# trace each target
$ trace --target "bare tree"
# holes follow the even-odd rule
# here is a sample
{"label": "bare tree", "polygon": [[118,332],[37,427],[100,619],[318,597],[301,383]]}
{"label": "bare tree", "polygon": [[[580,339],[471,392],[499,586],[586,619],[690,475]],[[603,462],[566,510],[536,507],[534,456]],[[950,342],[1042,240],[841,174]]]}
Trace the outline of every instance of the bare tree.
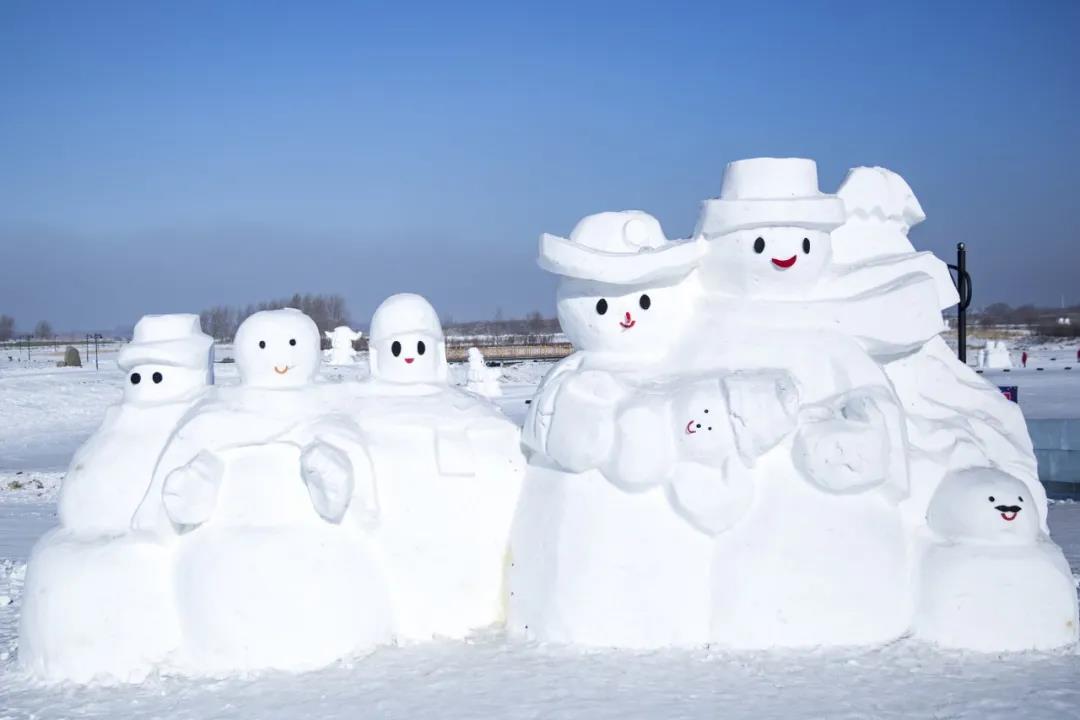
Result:
{"label": "bare tree", "polygon": [[50,323],[45,320],[41,320],[35,325],[34,334],[35,337],[44,339],[53,337],[53,330]]}
{"label": "bare tree", "polygon": [[14,333],[14,327],[15,321],[13,317],[5,314],[0,314],[0,341],[10,340]]}
{"label": "bare tree", "polygon": [[227,341],[232,339],[240,323],[256,312],[281,309],[289,307],[298,309],[311,317],[321,331],[348,324],[348,312],[344,298],[339,295],[296,294],[288,298],[264,301],[242,307],[231,308],[226,306],[216,306],[200,312],[200,318],[204,331],[219,340]]}

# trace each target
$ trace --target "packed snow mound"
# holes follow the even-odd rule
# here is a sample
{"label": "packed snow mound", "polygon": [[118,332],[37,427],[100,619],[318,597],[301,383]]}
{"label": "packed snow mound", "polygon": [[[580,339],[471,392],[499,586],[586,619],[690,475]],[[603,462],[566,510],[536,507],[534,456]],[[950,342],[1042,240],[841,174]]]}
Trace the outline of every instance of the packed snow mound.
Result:
{"label": "packed snow mound", "polygon": [[355,363],[357,353],[352,344],[363,336],[360,331],[354,331],[346,325],[336,327],[333,331],[325,331],[325,336],[331,341],[331,347],[325,354],[328,364],[332,366],[347,366]]}
{"label": "packed snow mound", "polygon": [[[1075,640],[1076,594],[1046,533],[1046,498],[1036,475],[1031,443],[1018,409],[947,351],[941,310],[958,301],[944,262],[911,246],[906,233],[925,216],[904,178],[883,168],[855,168],[835,195],[819,191],[815,163],[800,158],[763,158],[729,164],[719,197],[705,202],[693,240],[667,241],[658,222],[637,210],[585,217],[567,239],[543,236],[540,265],[560,276],[556,302],[561,325],[577,351],[549,371],[531,404],[522,433],[530,462],[513,528],[508,632],[544,641],[637,648],[713,644],[737,649],[882,644],[913,631],[934,643],[989,651],[1063,646]],[[1016,628],[1016,618],[1041,617],[1014,632],[982,630],[955,613],[961,604],[982,622]],[[995,569],[1009,574],[1022,554],[1030,562],[1021,582],[993,583]],[[1013,622],[995,614],[1000,600]]]}
{"label": "packed snow mound", "polygon": [[[61,527],[41,539],[29,563],[20,628],[20,663],[37,677],[49,680],[139,679],[158,669],[191,674],[214,674],[270,669],[307,670],[395,641],[464,636],[504,617],[503,577],[511,523],[524,468],[518,429],[484,398],[450,387],[433,327],[382,317],[379,340],[388,346],[382,374],[364,382],[316,383],[322,340],[313,320],[296,309],[256,312],[239,327],[234,345],[241,385],[233,387],[207,386],[210,341],[194,326],[145,318],[139,325],[131,348],[127,383],[134,386],[77,456],[61,494]],[[431,338],[429,364],[409,363],[392,345]]]}

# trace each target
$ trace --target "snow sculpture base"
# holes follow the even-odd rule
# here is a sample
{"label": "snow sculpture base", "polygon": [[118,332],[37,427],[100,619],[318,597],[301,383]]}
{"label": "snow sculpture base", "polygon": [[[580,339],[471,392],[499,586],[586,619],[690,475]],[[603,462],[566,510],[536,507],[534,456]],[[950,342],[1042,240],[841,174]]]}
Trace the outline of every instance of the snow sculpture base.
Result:
{"label": "snow sculpture base", "polygon": [[1059,648],[1077,642],[1077,593],[1071,572],[1060,548],[1048,541],[1025,547],[1006,547],[951,545],[931,548],[923,560],[920,581],[921,594],[913,637],[945,647],[986,652],[1040,650]]}
{"label": "snow sculpture base", "polygon": [[710,568],[714,543],[676,514],[659,486],[634,494],[615,487],[596,471],[574,474],[530,463],[517,514],[511,546],[508,631],[511,635],[545,641],[603,647],[647,648],[703,645],[708,641]]}
{"label": "snow sculpture base", "polygon": [[28,564],[20,629],[20,662],[30,673],[43,680],[86,682],[101,678],[138,682],[175,652],[181,642],[172,582],[172,549],[145,536],[87,537],[59,528],[44,536],[34,549]]}
{"label": "snow sculpture base", "polygon": [[408,396],[391,384],[371,383],[359,386],[359,393],[350,401],[357,420],[368,439],[378,490],[379,521],[374,532],[382,553],[399,639],[428,640],[434,637],[464,637],[472,631],[503,621],[505,614],[504,574],[511,525],[524,471],[519,429],[487,402],[455,389],[443,387],[421,395]]}

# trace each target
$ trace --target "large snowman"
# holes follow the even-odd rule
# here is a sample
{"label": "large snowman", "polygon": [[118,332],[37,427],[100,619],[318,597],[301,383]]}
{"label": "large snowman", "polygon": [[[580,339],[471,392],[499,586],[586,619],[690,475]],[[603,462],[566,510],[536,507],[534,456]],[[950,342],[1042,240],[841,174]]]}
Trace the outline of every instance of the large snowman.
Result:
{"label": "large snowman", "polygon": [[99,675],[138,680],[152,663],[164,660],[180,643],[174,603],[171,548],[150,534],[130,532],[131,519],[150,483],[156,464],[182,416],[205,394],[212,379],[212,339],[201,332],[197,315],[146,315],[135,325],[133,341],[121,349],[117,363],[126,374],[122,402],[108,410],[103,424],[76,453],[62,486],[58,504],[60,527],[39,540],[29,562],[20,629],[20,663],[42,678],[85,681]]}
{"label": "large snowman", "polygon": [[[768,368],[791,377],[799,398],[798,418],[791,431],[761,459],[754,471],[755,501],[741,522],[717,538],[713,577],[711,638],[719,644],[740,647],[798,646],[875,643],[898,637],[907,630],[910,611],[907,592],[910,555],[898,503],[907,496],[909,486],[902,411],[885,373],[851,333],[830,326],[831,319],[867,313],[860,297],[825,302],[823,284],[841,274],[833,267],[830,232],[846,220],[842,200],[818,191],[816,165],[810,160],[762,158],[731,163],[726,170],[720,197],[705,202],[697,233],[710,246],[701,270],[706,289],[700,312],[699,336],[688,338],[674,354],[686,371]],[[873,297],[889,299],[894,288],[879,289]],[[857,308],[846,316],[836,310],[847,306]]]}
{"label": "large snowman", "polygon": [[[687,521],[672,502],[666,467],[651,461],[659,422],[670,400],[662,383],[670,368],[665,361],[671,345],[687,330],[700,289],[694,268],[705,249],[704,243],[668,241],[656,219],[640,210],[595,214],[580,221],[567,239],[545,234],[540,241],[540,266],[560,276],[557,306],[560,323],[577,350],[545,376],[525,421],[524,440],[532,455],[515,522],[510,572],[510,633],[540,640],[602,646],[646,647],[703,644],[708,638],[711,539]],[[730,436],[722,400],[710,410],[717,416],[715,437]],[[615,418],[625,404],[622,420]]]}
{"label": "large snowman", "polygon": [[175,589],[182,639],[177,663],[187,671],[203,673],[270,668],[307,670],[392,639],[393,628],[379,552],[370,530],[378,512],[365,436],[347,416],[334,413],[333,386],[314,384],[321,356],[318,330],[310,318],[294,309],[258,312],[242,323],[234,341],[241,382],[238,388],[221,388],[190,411],[160,460],[152,484],[134,518],[135,527],[158,535],[175,548]]}
{"label": "large snowman", "polygon": [[422,641],[434,637],[461,637],[504,618],[504,571],[510,528],[524,467],[518,428],[487,400],[450,385],[445,338],[437,313],[424,297],[406,292],[387,298],[372,315],[369,339],[370,378],[360,383],[342,383],[335,404],[355,422],[368,440],[378,492],[379,520],[375,533],[383,550],[398,638]]}

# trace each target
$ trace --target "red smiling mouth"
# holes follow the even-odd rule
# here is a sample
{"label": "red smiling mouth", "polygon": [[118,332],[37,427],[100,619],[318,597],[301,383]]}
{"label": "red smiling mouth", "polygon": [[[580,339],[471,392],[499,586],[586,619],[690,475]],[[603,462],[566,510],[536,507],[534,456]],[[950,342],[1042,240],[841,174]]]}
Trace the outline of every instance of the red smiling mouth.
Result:
{"label": "red smiling mouth", "polygon": [[404,360],[407,364],[411,364],[414,362],[415,358],[410,358],[404,358]]}
{"label": "red smiling mouth", "polygon": [[783,269],[786,269],[794,265],[797,259],[796,254],[787,259],[781,260],[776,258],[772,258],[771,262],[776,266]]}
{"label": "red smiling mouth", "polygon": [[620,326],[626,329],[632,328],[636,323],[636,321],[632,319],[630,312],[625,312],[625,320],[620,322]]}

